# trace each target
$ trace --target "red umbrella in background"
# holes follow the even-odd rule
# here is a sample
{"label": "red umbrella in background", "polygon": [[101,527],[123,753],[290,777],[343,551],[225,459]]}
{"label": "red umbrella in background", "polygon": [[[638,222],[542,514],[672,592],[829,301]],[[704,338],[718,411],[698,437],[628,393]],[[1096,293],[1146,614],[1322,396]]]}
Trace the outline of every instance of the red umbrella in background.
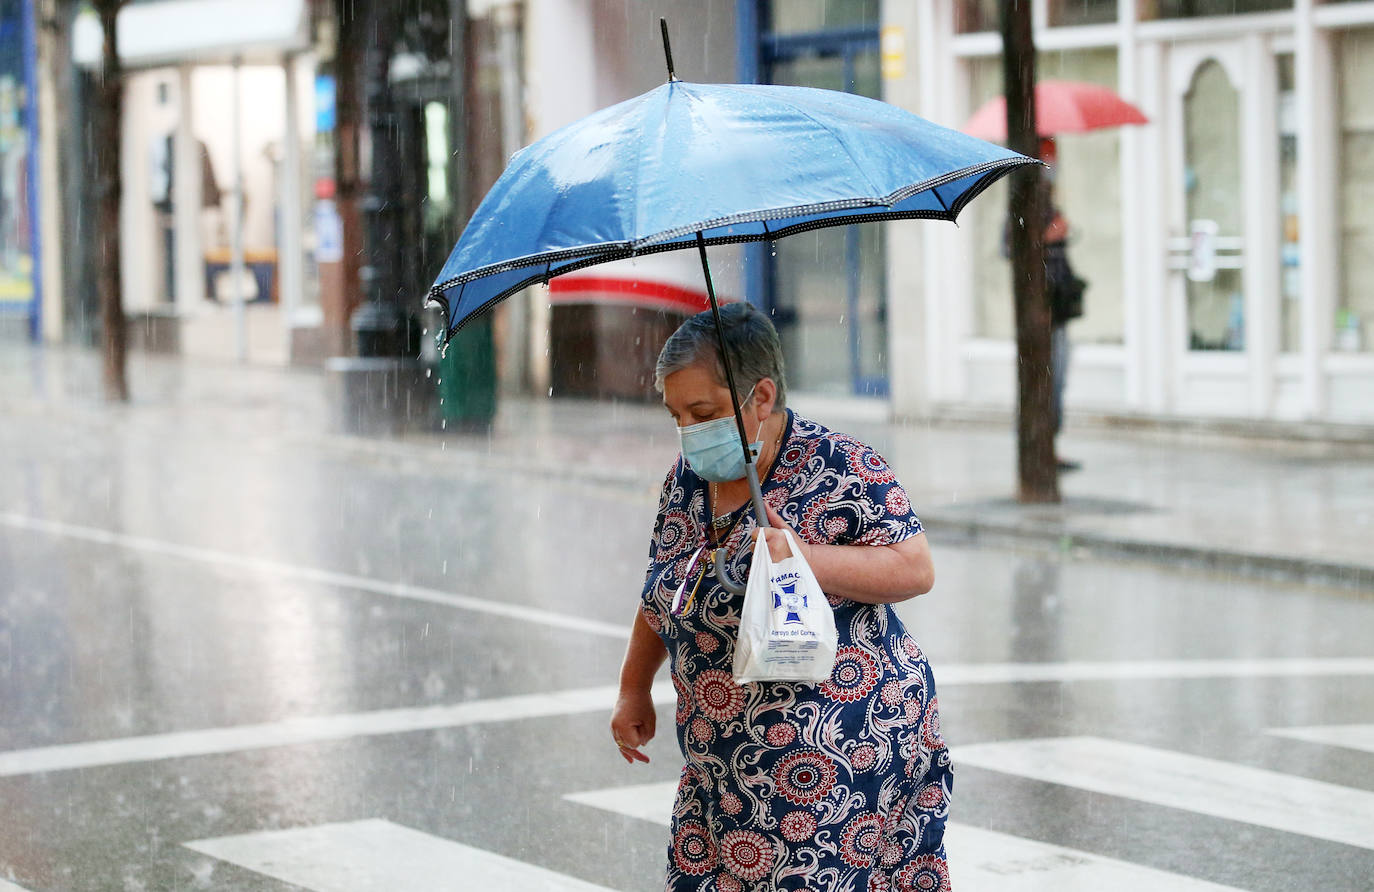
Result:
{"label": "red umbrella in background", "polygon": [[[1135,107],[1110,89],[1099,85],[1075,81],[1045,80],[1037,83],[1035,97],[1038,134],[1044,138],[1066,133],[1075,133],[1130,124],[1148,124],[1148,119]],[[1006,140],[1005,96],[997,96],[985,103],[971,116],[962,129],[964,133],[989,141],[1002,142]]]}

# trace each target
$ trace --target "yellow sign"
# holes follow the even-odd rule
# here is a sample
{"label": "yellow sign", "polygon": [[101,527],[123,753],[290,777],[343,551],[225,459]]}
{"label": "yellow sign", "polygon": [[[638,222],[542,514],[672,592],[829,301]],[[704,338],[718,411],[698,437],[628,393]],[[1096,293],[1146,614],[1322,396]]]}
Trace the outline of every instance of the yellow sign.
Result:
{"label": "yellow sign", "polygon": [[904,28],[897,25],[888,25],[881,28],[880,36],[881,70],[883,79],[898,79],[905,76],[905,61],[906,49]]}

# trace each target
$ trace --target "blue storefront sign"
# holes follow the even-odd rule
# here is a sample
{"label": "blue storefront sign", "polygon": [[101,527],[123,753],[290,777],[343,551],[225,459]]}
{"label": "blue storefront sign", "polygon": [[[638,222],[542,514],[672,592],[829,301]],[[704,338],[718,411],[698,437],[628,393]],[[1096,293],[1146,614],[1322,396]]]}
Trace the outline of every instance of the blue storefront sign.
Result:
{"label": "blue storefront sign", "polygon": [[26,317],[30,336],[37,340],[41,324],[41,293],[38,269],[37,184],[37,139],[35,113],[35,40],[33,0],[0,0],[0,315]]}

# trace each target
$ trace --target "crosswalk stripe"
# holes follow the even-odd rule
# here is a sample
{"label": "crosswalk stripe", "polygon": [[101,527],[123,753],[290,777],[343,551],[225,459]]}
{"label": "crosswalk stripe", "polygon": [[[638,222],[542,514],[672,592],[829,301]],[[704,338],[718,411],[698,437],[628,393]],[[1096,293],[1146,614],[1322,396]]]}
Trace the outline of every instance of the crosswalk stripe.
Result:
{"label": "crosswalk stripe", "polygon": [[[987,830],[951,821],[946,828],[945,843],[954,887],[962,892],[1052,892],[1111,889],[1115,892],[1151,892],[1163,888],[1179,892],[1240,892],[1230,887],[1064,847]],[[676,780],[574,793],[564,796],[566,800],[667,826],[677,785]]]}
{"label": "crosswalk stripe", "polygon": [[606,887],[376,818],[358,821],[252,833],[184,843],[190,849],[315,892],[395,892],[402,889],[429,892],[470,892],[474,890],[520,890],[524,892],[612,892]]}
{"label": "crosswalk stripe", "polygon": [[1175,892],[1241,892],[1236,888],[1065,847],[952,822],[946,828],[945,842],[953,886],[961,892],[1064,892],[1070,890],[1126,892],[1154,892],[1165,889]]}
{"label": "crosswalk stripe", "polygon": [[678,782],[669,781],[617,787],[567,794],[562,798],[572,802],[667,826],[670,825],[670,816]]}
{"label": "crosswalk stripe", "polygon": [[1272,659],[1215,659],[1034,662],[971,664],[933,664],[937,686],[1049,682],[1128,681],[1134,680],[1279,677],[1358,676],[1374,675],[1374,658],[1276,658]]}
{"label": "crosswalk stripe", "polygon": [[0,892],[28,892],[21,887],[15,884],[2,879],[0,879]]}
{"label": "crosswalk stripe", "polygon": [[[292,718],[277,722],[76,743],[0,753],[0,777],[54,771],[228,753],[362,737],[610,710],[619,690],[613,685],[537,694],[486,699],[453,705],[395,709],[351,714]],[[670,682],[656,683],[652,695],[657,703],[675,702],[676,694]]]}
{"label": "crosswalk stripe", "polygon": [[1374,792],[1202,757],[1092,737],[1067,737],[974,744],[955,749],[954,762],[1037,780],[1360,847],[1374,850]]}
{"label": "crosswalk stripe", "polygon": [[1272,728],[1268,729],[1267,733],[1276,736],[1374,753],[1374,724],[1351,724],[1347,725],[1336,725]]}

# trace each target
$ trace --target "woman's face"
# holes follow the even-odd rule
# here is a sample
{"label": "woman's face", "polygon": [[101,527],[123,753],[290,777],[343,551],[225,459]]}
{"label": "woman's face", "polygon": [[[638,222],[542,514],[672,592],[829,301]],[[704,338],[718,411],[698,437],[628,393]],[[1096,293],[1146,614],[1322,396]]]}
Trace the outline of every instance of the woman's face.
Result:
{"label": "woman's face", "polygon": [[[663,402],[679,428],[733,415],[729,389],[717,382],[711,369],[702,364],[694,364],[667,375],[663,381]],[[752,400],[741,406],[741,411],[751,429],[762,423],[771,413],[775,389],[771,379],[763,378],[755,386]]]}

